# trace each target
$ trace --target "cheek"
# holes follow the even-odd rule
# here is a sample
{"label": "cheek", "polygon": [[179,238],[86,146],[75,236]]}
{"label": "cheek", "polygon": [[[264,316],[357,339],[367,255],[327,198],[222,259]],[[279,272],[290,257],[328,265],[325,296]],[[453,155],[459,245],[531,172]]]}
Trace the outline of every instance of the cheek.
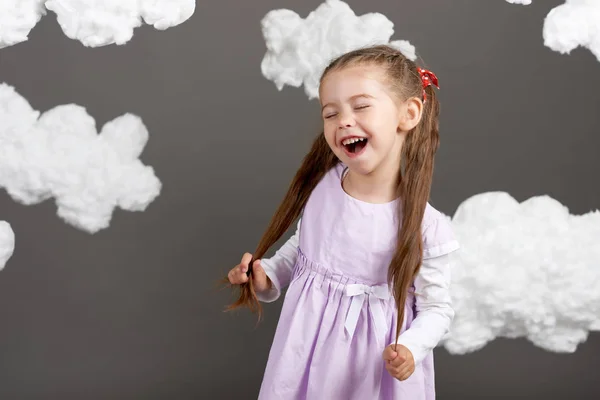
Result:
{"label": "cheek", "polygon": [[371,130],[373,134],[377,133],[389,131],[391,126],[395,123],[389,116],[384,113],[379,113],[373,112],[362,116],[360,120],[361,125],[366,129]]}
{"label": "cheek", "polygon": [[389,123],[384,123],[380,120],[368,125],[365,125],[364,129],[375,141],[383,143],[388,143],[393,140],[396,134],[396,127]]}
{"label": "cheek", "polygon": [[368,125],[369,129],[373,135],[377,137],[381,140],[386,141],[393,140],[395,135],[397,135],[398,129],[397,121],[392,115],[382,114],[370,119]]}
{"label": "cheek", "polygon": [[335,142],[335,136],[336,131],[335,129],[327,125],[329,124],[325,124],[323,132],[326,140],[329,145],[332,146]]}

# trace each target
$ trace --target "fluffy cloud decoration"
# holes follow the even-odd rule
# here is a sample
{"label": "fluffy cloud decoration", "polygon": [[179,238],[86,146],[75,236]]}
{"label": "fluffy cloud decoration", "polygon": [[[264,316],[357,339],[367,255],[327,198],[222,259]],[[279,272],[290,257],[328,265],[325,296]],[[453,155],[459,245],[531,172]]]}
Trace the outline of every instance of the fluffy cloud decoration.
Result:
{"label": "fluffy cloud decoration", "polygon": [[51,198],[55,198],[58,216],[76,228],[92,233],[108,227],[115,207],[130,211],[143,211],[160,193],[161,183],[155,175],[152,167],[143,165],[138,158],[142,152],[148,140],[148,132],[140,118],[131,114],[125,114],[106,123],[98,134],[94,120],[83,107],[73,104],[57,106],[41,115],[9,85],[0,83],[0,184],[14,200],[26,205],[36,204]]}
{"label": "fluffy cloud decoration", "polygon": [[264,77],[274,82],[279,91],[286,85],[300,87],[303,83],[305,92],[310,99],[316,98],[318,94],[319,79],[326,65],[334,58],[350,50],[376,44],[389,44],[397,48],[412,60],[416,60],[415,47],[404,40],[389,41],[394,32],[392,22],[380,13],[372,13],[356,16],[352,9],[342,0],[326,0],[304,19],[293,11],[286,9],[271,10],[261,21],[263,37],[266,43],[267,51],[261,63],[261,70]]}
{"label": "fluffy cloud decoration", "polygon": [[[580,46],[584,47],[590,50],[600,62],[600,0],[566,0],[565,3],[554,8],[549,12],[545,19],[543,29],[543,37],[545,46],[553,50],[562,54],[568,54],[576,48]],[[510,3],[521,4],[531,4],[531,0],[505,0]]]}
{"label": "fluffy cloud decoration", "polygon": [[44,0],[0,0],[0,48],[7,47],[27,40],[30,32],[35,26],[46,12],[44,5]]}
{"label": "fluffy cloud decoration", "polygon": [[195,10],[195,0],[0,0],[0,48],[9,46],[27,40],[28,35],[47,10],[53,11],[57,15],[57,20],[66,36],[72,39],[79,40],[84,46],[95,47],[113,44],[121,45],[127,42],[132,38],[134,29],[141,26],[143,22],[153,25],[155,29],[163,30],[181,24],[190,18]]}
{"label": "fluffy cloud decoration", "polygon": [[600,226],[600,212],[596,211],[583,215],[571,215],[566,207],[548,196],[534,197],[520,203],[505,192],[492,192],[473,196],[460,205],[451,221],[462,246],[452,277],[452,296],[456,313],[450,333],[442,344],[451,354],[463,354],[480,349],[497,337],[514,338],[525,337],[535,345],[552,352],[574,352],[579,344],[587,339],[589,331],[600,330]]}
{"label": "fluffy cloud decoration", "polygon": [[0,220],[0,271],[5,267],[7,261],[12,257],[14,250],[15,242],[15,238],[14,233],[9,223],[5,221]]}

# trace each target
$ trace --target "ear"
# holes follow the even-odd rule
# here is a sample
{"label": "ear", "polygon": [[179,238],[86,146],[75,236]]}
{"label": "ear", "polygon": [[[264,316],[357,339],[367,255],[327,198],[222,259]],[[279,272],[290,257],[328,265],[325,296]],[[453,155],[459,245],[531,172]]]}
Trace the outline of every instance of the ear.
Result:
{"label": "ear", "polygon": [[421,119],[423,110],[423,104],[421,100],[415,97],[410,98],[404,102],[400,109],[400,116],[398,130],[407,132],[417,126]]}

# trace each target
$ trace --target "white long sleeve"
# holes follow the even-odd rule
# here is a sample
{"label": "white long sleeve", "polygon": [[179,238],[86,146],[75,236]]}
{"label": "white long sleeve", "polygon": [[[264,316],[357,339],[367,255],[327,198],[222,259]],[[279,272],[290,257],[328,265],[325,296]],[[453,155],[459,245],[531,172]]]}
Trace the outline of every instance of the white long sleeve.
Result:
{"label": "white long sleeve", "polygon": [[432,351],[449,331],[450,325],[454,317],[454,312],[452,305],[450,291],[452,260],[453,254],[449,253],[436,257],[424,259],[419,272],[415,280],[416,315],[410,327],[399,336],[397,343],[403,345],[409,349],[413,355],[416,364],[420,363],[430,351]]}
{"label": "white long sleeve", "polygon": [[272,288],[268,291],[256,294],[259,300],[266,303],[273,302],[280,297],[282,289],[286,287],[290,282],[294,266],[296,262],[299,243],[299,238],[300,220],[299,220],[295,234],[278,250],[273,257],[261,259],[261,265],[272,283]]}

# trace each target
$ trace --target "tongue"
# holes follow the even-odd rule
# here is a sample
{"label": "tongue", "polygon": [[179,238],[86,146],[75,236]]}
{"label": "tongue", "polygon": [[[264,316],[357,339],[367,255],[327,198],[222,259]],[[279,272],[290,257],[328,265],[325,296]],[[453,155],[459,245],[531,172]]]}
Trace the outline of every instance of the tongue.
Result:
{"label": "tongue", "polygon": [[358,153],[359,152],[364,148],[366,144],[366,140],[361,140],[363,141],[359,141],[355,143],[354,142],[354,147],[352,152],[354,153]]}

